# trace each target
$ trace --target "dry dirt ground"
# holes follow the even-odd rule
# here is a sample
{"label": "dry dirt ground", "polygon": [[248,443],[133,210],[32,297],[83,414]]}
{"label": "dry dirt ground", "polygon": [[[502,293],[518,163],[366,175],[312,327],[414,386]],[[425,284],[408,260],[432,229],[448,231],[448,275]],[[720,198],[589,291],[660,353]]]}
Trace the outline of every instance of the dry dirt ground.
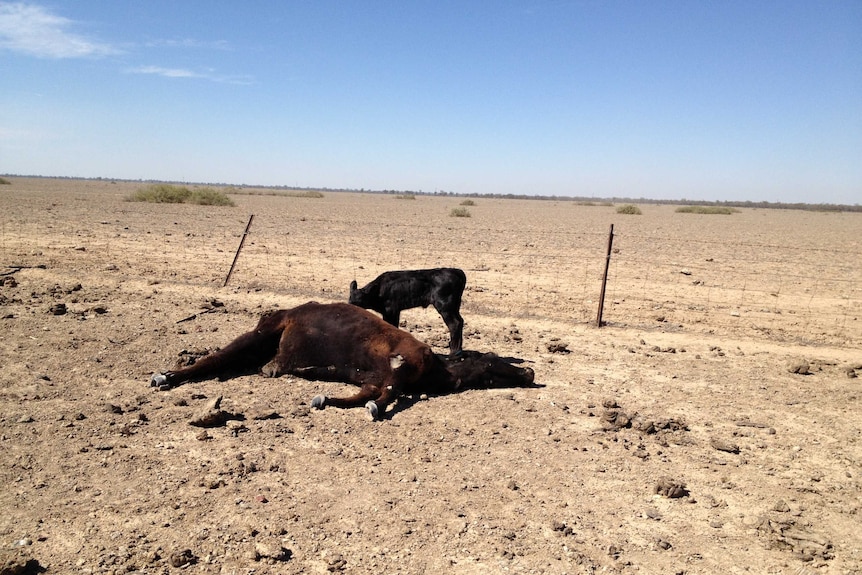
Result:
{"label": "dry dirt ground", "polygon": [[[777,574],[862,573],[862,383],[859,276],[862,215],[746,210],[728,217],[678,214],[670,207],[643,206],[643,216],[620,216],[609,207],[553,202],[477,199],[470,218],[449,217],[459,199],[326,193],[322,199],[235,194],[236,208],[126,203],[134,183],[12,178],[0,193],[0,572],[73,573],[310,573],[391,574],[734,573]],[[150,373],[172,367],[181,353],[219,347],[253,326],[262,311],[309,301],[344,301],[350,279],[365,283],[382,270],[452,264],[467,270],[465,347],[522,359],[545,388],[471,391],[445,397],[405,397],[383,421],[369,422],[359,410],[309,410],[313,395],[344,393],[337,384],[253,376],[191,384],[160,393],[147,385]],[[641,271],[613,270],[607,328],[591,326],[609,223],[617,224],[619,258],[640,254]],[[434,312],[416,310],[403,314],[404,328],[444,352],[446,331]],[[215,428],[190,424],[218,399],[233,418]],[[249,214],[256,218],[227,288],[222,286]],[[770,252],[758,269],[739,270],[752,260],[745,251]],[[734,272],[744,279],[731,284],[742,297],[721,292]],[[813,268],[827,283],[806,286]]]}

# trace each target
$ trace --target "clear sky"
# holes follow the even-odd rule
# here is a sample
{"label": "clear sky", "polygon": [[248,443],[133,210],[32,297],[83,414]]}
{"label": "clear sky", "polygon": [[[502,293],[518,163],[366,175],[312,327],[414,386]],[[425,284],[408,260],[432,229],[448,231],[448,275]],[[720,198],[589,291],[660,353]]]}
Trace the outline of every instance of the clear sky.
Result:
{"label": "clear sky", "polygon": [[337,188],[682,199],[862,204],[862,0],[582,1],[548,0],[253,0],[238,2],[218,0],[45,0],[0,2],[0,173]]}

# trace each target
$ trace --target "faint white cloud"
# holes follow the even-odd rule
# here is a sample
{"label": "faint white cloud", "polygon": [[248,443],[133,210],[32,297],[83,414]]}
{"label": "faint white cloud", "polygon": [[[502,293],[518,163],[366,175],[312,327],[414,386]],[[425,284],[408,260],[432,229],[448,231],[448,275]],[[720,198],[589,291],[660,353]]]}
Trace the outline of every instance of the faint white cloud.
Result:
{"label": "faint white cloud", "polygon": [[187,38],[181,39],[158,39],[149,41],[145,43],[145,47],[156,48],[191,48],[200,49],[223,50],[230,50],[230,46],[228,42],[223,40],[209,41],[204,41]]}
{"label": "faint white cloud", "polygon": [[251,77],[245,76],[229,76],[216,74],[211,70],[203,72],[198,72],[181,68],[171,68],[151,65],[133,68],[128,70],[128,73],[160,76],[167,78],[176,78],[201,79],[215,82],[242,85],[248,85],[252,83]]}
{"label": "faint white cloud", "polygon": [[66,18],[55,15],[40,5],[21,3],[0,3],[0,50],[7,50],[47,58],[76,58],[107,55],[118,53],[117,49],[109,45],[88,39],[69,31],[74,22]]}
{"label": "faint white cloud", "polygon": [[186,69],[176,68],[170,68],[155,66],[141,66],[141,67],[130,69],[129,72],[136,74],[154,75],[171,78],[206,78],[206,76]]}

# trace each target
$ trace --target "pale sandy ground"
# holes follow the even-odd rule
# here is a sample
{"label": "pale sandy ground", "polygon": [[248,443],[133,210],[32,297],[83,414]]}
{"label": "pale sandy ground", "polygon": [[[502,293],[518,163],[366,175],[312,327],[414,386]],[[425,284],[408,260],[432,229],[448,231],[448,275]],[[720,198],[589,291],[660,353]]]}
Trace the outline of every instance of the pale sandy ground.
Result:
{"label": "pale sandy ground", "polygon": [[[641,205],[643,216],[618,215],[614,208],[565,202],[475,199],[468,219],[449,216],[463,199],[326,193],[323,199],[234,194],[237,208],[123,202],[136,184],[16,178],[0,190],[0,479],[0,559],[13,565],[33,558],[50,573],[587,573],[862,573],[862,444],[860,411],[862,348],[862,215],[748,209],[728,217],[678,214],[672,206]],[[343,393],[337,384],[251,376],[198,383],[159,393],[147,386],[150,373],[171,367],[180,351],[219,347],[252,327],[263,310],[309,301],[344,301],[350,279],[365,283],[384,270],[439,266],[461,266],[469,275],[464,305],[466,347],[523,359],[545,388],[477,391],[424,400],[405,398],[385,421],[369,423],[358,410],[309,411],[309,400],[318,392]],[[404,328],[444,352],[448,334],[433,310],[403,313]],[[219,395],[224,409],[245,418],[205,431],[188,423]],[[610,224],[616,227],[603,329],[593,327]],[[250,214],[255,220],[227,288],[222,286]],[[655,492],[664,484],[685,486],[683,498]],[[810,366],[806,376],[787,369],[803,360]],[[62,302],[68,313],[50,312]]]}

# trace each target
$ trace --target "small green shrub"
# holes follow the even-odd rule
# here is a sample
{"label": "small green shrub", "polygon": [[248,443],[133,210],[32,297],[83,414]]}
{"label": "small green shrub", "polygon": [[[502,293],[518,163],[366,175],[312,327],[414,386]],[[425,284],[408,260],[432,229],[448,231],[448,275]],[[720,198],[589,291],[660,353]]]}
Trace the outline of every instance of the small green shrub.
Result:
{"label": "small green shrub", "polygon": [[465,199],[467,200],[463,200],[460,204],[462,206],[474,206],[476,205],[474,201],[470,199]]}
{"label": "small green shrub", "polygon": [[308,191],[303,191],[290,194],[286,194],[291,197],[306,198],[320,199],[325,197],[323,193],[319,191],[313,190],[306,190]]}
{"label": "small green shrub", "polygon": [[468,209],[461,207],[453,208],[450,213],[450,217],[472,217]]}
{"label": "small green shrub", "polygon": [[227,206],[235,206],[235,203],[226,195],[221,191],[210,188],[193,189],[186,203],[202,205]]}
{"label": "small green shrub", "polygon": [[234,202],[221,191],[210,188],[200,188],[192,190],[187,187],[168,184],[153,184],[136,191],[133,195],[127,198],[128,201],[134,201],[156,203],[190,203],[202,205],[235,206]]}
{"label": "small green shrub", "polygon": [[12,182],[5,178],[0,177],[0,185],[11,185]]}
{"label": "small green shrub", "polygon": [[617,206],[616,213],[622,214],[639,215],[643,214],[641,211],[636,205],[630,204],[626,204],[618,207]]}
{"label": "small green shrub", "polygon": [[723,206],[685,206],[681,207],[678,207],[675,211],[679,213],[688,213],[707,214],[711,215],[713,214],[728,215],[740,212],[737,209]]}
{"label": "small green shrub", "polygon": [[592,207],[599,206],[608,207],[612,207],[614,203],[608,202],[580,201],[576,201],[574,205]]}

